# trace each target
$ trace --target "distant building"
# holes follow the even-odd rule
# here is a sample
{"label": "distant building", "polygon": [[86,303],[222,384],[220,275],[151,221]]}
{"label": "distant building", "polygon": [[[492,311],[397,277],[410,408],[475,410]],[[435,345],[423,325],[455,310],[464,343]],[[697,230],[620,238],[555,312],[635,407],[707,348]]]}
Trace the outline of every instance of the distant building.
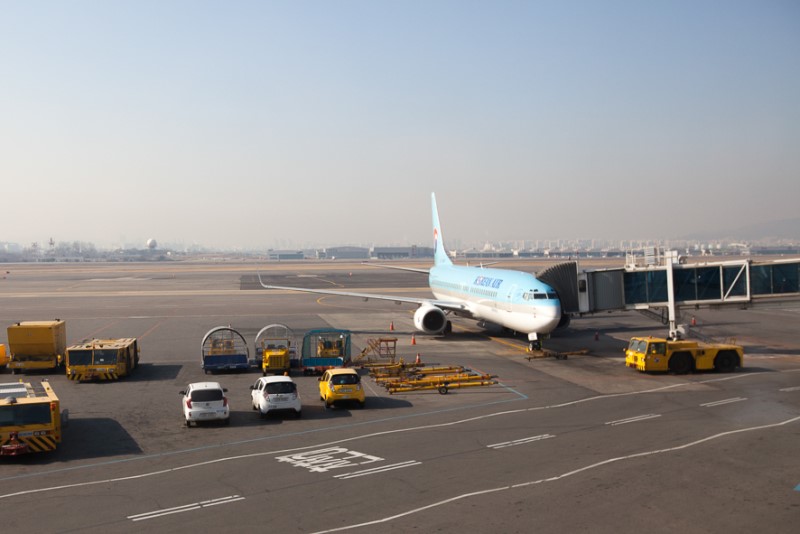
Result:
{"label": "distant building", "polygon": [[361,247],[344,246],[342,247],[329,247],[325,249],[323,258],[331,259],[369,259],[369,249]]}
{"label": "distant building", "polygon": [[267,250],[267,259],[270,261],[293,260],[303,260],[305,256],[302,251],[290,250]]}
{"label": "distant building", "polygon": [[393,259],[407,259],[428,258],[432,258],[434,254],[432,247],[419,247],[415,245],[408,247],[374,247],[372,253],[372,257],[384,260]]}

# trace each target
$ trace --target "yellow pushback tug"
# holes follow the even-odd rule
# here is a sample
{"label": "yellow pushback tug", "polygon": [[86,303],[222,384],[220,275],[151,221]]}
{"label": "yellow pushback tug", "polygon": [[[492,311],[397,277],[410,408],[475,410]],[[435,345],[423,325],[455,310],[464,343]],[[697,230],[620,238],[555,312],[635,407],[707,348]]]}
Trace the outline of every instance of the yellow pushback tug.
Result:
{"label": "yellow pushback tug", "polygon": [[48,381],[43,380],[39,383],[27,383],[21,382],[0,384],[0,456],[13,456],[37,452],[54,451],[61,440],[62,418],[59,400],[53,391]]}
{"label": "yellow pushback tug", "polygon": [[71,380],[77,381],[102,380],[116,380],[127,375],[138,366],[139,358],[139,350],[137,338],[121,338],[119,339],[96,339],[68,347],[66,351],[66,375]]}

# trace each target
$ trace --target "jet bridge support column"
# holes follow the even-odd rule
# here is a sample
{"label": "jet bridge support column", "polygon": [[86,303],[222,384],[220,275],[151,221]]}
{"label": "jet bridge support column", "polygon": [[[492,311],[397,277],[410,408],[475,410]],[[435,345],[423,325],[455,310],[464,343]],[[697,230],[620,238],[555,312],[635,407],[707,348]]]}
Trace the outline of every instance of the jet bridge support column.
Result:
{"label": "jet bridge support column", "polygon": [[676,321],[676,311],[673,276],[673,268],[674,262],[678,260],[677,251],[667,251],[665,255],[668,302],[668,308],[669,334],[670,338],[675,339],[679,337]]}

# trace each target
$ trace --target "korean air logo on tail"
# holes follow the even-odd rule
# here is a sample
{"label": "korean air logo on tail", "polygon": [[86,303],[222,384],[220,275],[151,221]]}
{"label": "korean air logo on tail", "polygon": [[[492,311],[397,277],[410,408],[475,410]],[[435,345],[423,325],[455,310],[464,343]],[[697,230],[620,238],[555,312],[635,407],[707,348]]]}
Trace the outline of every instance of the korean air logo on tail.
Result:
{"label": "korean air logo on tail", "polygon": [[439,236],[438,229],[434,228],[433,232],[434,250],[434,255],[438,254]]}

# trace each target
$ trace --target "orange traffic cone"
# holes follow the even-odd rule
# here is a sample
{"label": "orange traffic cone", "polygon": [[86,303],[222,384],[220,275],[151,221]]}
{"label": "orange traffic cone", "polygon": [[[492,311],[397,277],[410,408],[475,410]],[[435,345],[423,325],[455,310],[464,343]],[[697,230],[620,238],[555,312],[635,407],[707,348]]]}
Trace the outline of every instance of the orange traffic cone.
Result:
{"label": "orange traffic cone", "polygon": [[390,327],[389,329],[390,331],[394,331],[394,325],[392,320],[390,323]]}
{"label": "orange traffic cone", "polygon": [[417,353],[415,361],[415,365],[419,365],[423,362],[421,362],[421,358],[420,353]]}
{"label": "orange traffic cone", "polygon": [[691,326],[696,326],[697,324],[696,318],[693,316],[691,320]]}
{"label": "orange traffic cone", "polygon": [[411,343],[411,345],[416,345],[416,343],[415,334],[412,334]]}

